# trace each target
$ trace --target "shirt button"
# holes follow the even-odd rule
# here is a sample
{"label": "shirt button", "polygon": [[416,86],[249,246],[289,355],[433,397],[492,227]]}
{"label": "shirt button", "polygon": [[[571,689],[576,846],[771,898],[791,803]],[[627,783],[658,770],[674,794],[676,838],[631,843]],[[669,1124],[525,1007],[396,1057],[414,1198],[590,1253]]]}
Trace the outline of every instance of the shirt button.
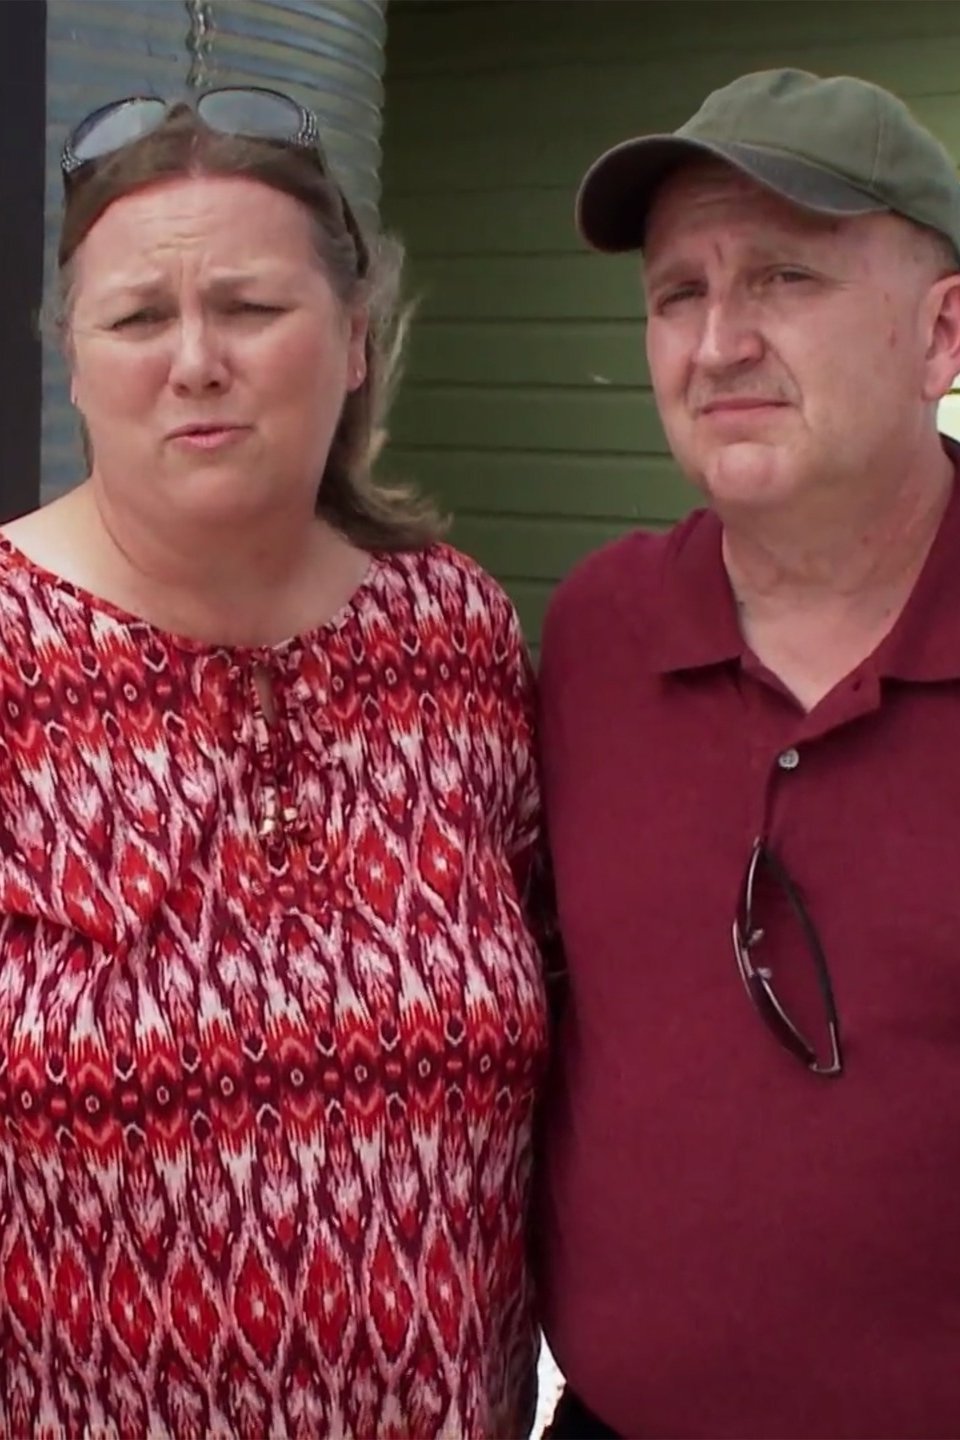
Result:
{"label": "shirt button", "polygon": [[800,759],[798,749],[791,747],[779,754],[777,762],[781,769],[789,771],[795,769],[799,765]]}

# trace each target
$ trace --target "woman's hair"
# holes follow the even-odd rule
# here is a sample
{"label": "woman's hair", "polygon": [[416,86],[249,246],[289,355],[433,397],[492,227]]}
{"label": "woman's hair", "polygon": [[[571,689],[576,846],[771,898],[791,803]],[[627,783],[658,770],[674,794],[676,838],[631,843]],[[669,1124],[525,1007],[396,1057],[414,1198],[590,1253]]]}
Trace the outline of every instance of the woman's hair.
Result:
{"label": "woman's hair", "polygon": [[[396,382],[409,314],[400,304],[399,287],[403,248],[392,236],[366,237],[318,152],[259,139],[225,134],[207,127],[187,105],[176,105],[155,130],[86,167],[68,180],[58,251],[60,282],[58,321],[62,333],[68,330],[75,253],[98,218],[113,201],[158,181],[185,176],[244,176],[291,196],[303,205],[312,219],[317,253],[331,286],[344,307],[365,306],[369,314],[365,381],[347,395],[318,488],[317,511],[351,541],[366,549],[401,550],[422,548],[437,537],[442,525],[432,504],[406,487],[383,486],[373,476],[373,466],[387,436],[383,425]],[[89,462],[92,457],[91,441],[84,425],[84,448]]]}

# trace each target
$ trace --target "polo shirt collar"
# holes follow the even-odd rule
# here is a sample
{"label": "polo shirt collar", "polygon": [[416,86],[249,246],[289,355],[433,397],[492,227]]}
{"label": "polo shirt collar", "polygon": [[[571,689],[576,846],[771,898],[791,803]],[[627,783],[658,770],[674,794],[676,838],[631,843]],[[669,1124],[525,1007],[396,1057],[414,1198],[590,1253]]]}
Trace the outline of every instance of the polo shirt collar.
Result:
{"label": "polo shirt collar", "polygon": [[960,446],[944,437],[944,448],[954,463],[955,475],[952,492],[927,558],[904,608],[892,630],[874,654],[873,663],[879,677],[919,683],[960,679],[960,478]]}
{"label": "polo shirt collar", "polygon": [[[658,580],[658,632],[653,642],[652,657],[655,668],[662,674],[700,669],[742,659],[747,649],[739,627],[736,602],[722,558],[722,526],[714,513],[700,509],[678,525],[666,540]],[[899,620],[874,654],[873,665],[879,677],[918,683],[960,679],[960,478],[960,446],[943,436],[943,443],[955,466],[955,483],[934,542]]]}
{"label": "polo shirt collar", "polygon": [[714,512],[698,509],[671,532],[662,554],[658,584],[658,631],[653,640],[652,655],[655,668],[663,674],[710,667],[742,658],[746,648],[739,626],[736,603],[722,557],[722,527]]}

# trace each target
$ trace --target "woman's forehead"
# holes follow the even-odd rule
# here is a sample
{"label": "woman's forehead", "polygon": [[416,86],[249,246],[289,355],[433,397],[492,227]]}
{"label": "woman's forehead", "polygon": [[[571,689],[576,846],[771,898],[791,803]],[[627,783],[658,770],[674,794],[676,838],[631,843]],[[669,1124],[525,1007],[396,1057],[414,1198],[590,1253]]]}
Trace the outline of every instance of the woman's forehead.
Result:
{"label": "woman's forehead", "polygon": [[311,261],[314,257],[312,218],[304,206],[290,195],[246,176],[180,176],[142,187],[115,200],[94,223],[80,248],[88,262],[101,258],[114,264],[120,256],[152,255],[156,261],[167,255],[201,252],[224,265],[240,265],[258,257],[273,256],[288,261]]}

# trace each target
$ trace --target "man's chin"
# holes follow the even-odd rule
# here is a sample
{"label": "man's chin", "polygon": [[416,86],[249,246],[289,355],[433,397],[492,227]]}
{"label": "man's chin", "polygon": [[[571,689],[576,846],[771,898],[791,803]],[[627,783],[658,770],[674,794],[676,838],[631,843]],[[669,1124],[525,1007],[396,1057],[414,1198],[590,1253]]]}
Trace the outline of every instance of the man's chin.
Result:
{"label": "man's chin", "polygon": [[712,503],[719,507],[771,505],[782,501],[793,487],[790,472],[792,467],[786,466],[781,446],[750,440],[736,442],[723,446],[711,454],[700,469],[699,484]]}

